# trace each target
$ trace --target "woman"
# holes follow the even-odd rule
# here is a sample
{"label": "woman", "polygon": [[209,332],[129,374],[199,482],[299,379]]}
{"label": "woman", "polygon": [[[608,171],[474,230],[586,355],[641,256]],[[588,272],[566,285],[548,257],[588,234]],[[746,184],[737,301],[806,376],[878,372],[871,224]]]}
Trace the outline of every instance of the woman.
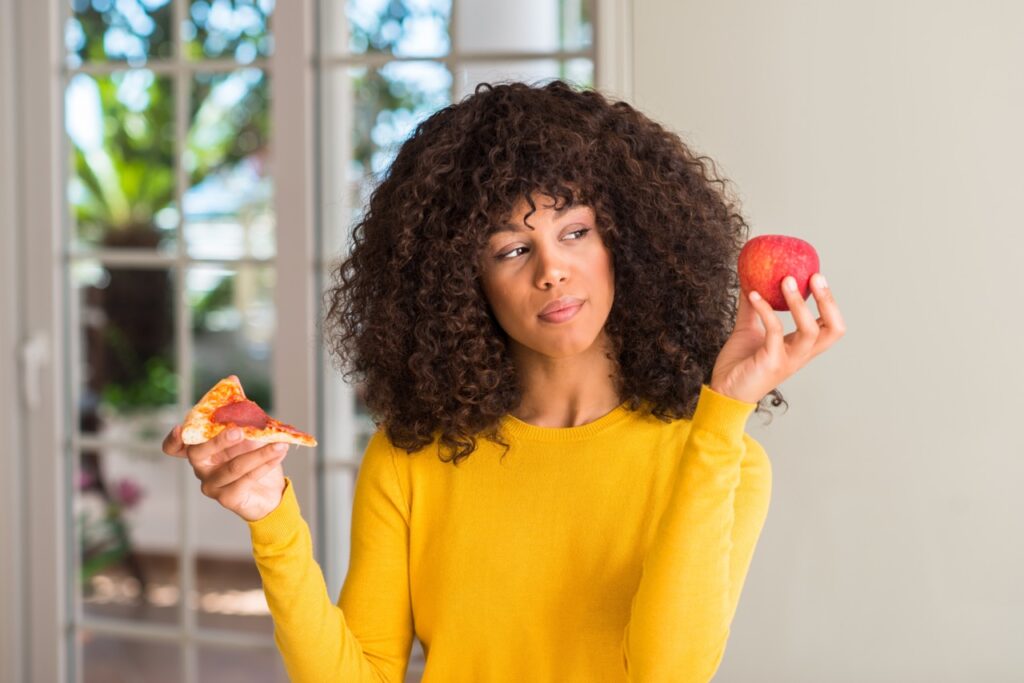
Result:
{"label": "woman", "polygon": [[175,429],[165,442],[165,453],[188,457],[207,495],[247,520],[282,656],[293,681],[402,681],[414,634],[428,654],[423,681],[709,681],[718,668],[771,495],[771,465],[761,445],[744,432],[746,419],[775,388],[844,334],[843,318],[819,273],[812,280],[819,320],[797,292],[783,290],[798,329],[783,337],[782,321],[761,297],[737,297],[736,259],[749,230],[716,179],[676,136],[626,104],[555,81],[542,87],[482,84],[474,94],[426,119],[403,145],[354,232],[352,253],[336,270],[325,325],[331,351],[366,388],[366,401],[379,425],[364,454],[355,489],[350,566],[336,605],[330,600],[290,483],[272,446],[230,441],[227,431],[205,444],[184,448]]}

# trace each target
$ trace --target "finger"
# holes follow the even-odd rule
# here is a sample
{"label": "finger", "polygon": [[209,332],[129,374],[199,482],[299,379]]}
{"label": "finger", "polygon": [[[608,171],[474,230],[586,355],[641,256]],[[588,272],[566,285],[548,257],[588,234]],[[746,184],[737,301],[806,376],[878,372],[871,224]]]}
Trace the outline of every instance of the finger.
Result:
{"label": "finger", "polygon": [[782,336],[783,329],[781,321],[767,301],[753,290],[750,295],[750,299],[765,329],[765,350],[772,358],[781,358],[784,354],[784,344]]}
{"label": "finger", "polygon": [[[809,354],[819,334],[819,327],[805,300],[801,294],[795,277],[790,275],[784,278],[781,287],[784,297],[797,325],[797,330],[784,338],[784,342],[789,350],[789,355],[805,356]],[[788,285],[793,285],[791,290]]]}
{"label": "finger", "polygon": [[287,454],[283,454],[277,458],[268,462],[253,470],[244,477],[229,485],[220,489],[216,493],[216,498],[222,505],[231,509],[235,509],[244,504],[251,494],[250,487],[275,469],[281,466],[281,462]]}
{"label": "finger", "polygon": [[175,425],[165,438],[164,437],[161,449],[165,454],[181,458],[186,458],[185,445],[181,439],[181,425]]}
{"label": "finger", "polygon": [[242,441],[214,454],[210,459],[211,466],[216,467],[236,457],[259,449],[266,445],[268,442],[249,439],[243,439]]}
{"label": "finger", "polygon": [[749,292],[744,292],[739,298],[736,323],[735,327],[738,329],[753,329],[759,332],[761,331],[758,312],[751,302],[749,296]]}
{"label": "finger", "polygon": [[213,471],[209,476],[204,479],[202,490],[205,495],[229,485],[249,475],[271,461],[279,461],[287,454],[287,444],[280,443],[274,443],[238,456],[228,461]]}
{"label": "finger", "polygon": [[224,430],[206,442],[188,448],[188,457],[194,468],[206,470],[216,464],[216,454],[242,441],[242,430],[236,427],[232,427]]}
{"label": "finger", "polygon": [[823,276],[819,273],[812,277],[811,282],[812,289],[820,314],[819,323],[821,330],[815,349],[816,353],[822,351],[833,343],[839,338],[845,334],[846,326],[834,297]]}

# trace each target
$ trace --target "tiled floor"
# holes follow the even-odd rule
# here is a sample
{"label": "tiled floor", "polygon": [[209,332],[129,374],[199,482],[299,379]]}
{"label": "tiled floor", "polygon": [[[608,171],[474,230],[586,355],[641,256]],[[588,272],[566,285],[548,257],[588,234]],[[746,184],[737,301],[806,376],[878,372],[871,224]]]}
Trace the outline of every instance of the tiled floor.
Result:
{"label": "tiled floor", "polygon": [[[273,626],[263,598],[259,576],[251,559],[241,560],[199,558],[196,564],[197,591],[191,602],[196,608],[196,622],[200,627],[266,635],[267,646],[262,649],[199,646],[197,665],[200,681],[275,683],[288,681],[272,640]],[[176,624],[180,622],[180,585],[178,560],[175,556],[140,555],[138,566],[145,581],[141,583],[125,565],[111,567],[92,580],[82,599],[85,616],[99,616],[145,623]],[[144,682],[149,683],[177,683],[184,680],[178,644],[122,638],[83,630],[80,634],[83,655],[82,680],[86,683]]]}
{"label": "tiled floor", "polygon": [[[280,683],[288,680],[278,653],[272,642],[273,625],[263,597],[259,576],[251,559],[235,560],[199,558],[196,565],[197,592],[190,601],[196,609],[196,622],[200,627],[266,635],[267,647],[262,649],[199,646],[197,662],[199,680],[221,683]],[[146,582],[141,583],[125,565],[112,567],[93,579],[83,597],[83,610],[86,616],[99,616],[143,623],[178,624],[180,620],[179,561],[175,556],[140,555],[137,565]],[[84,630],[78,634],[82,647],[82,680],[86,683],[179,683],[184,680],[179,644],[116,637]],[[406,683],[420,681],[422,666],[421,648],[415,643]]]}

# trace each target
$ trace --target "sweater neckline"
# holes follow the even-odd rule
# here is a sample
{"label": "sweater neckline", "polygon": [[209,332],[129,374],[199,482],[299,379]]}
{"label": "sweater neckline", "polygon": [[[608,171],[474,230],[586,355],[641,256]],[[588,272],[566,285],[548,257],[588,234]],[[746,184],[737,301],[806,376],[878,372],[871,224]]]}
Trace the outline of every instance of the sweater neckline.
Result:
{"label": "sweater neckline", "polygon": [[573,427],[546,427],[530,424],[510,414],[506,414],[501,421],[502,426],[505,431],[518,440],[525,440],[560,443],[584,440],[593,437],[627,418],[631,411],[626,407],[627,401],[625,401],[609,412],[593,421]]}

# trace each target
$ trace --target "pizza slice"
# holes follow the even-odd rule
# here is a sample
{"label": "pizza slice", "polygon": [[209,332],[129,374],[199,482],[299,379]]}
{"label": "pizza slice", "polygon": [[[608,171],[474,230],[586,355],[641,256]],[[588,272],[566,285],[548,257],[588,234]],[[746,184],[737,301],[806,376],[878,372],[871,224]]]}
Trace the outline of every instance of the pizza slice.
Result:
{"label": "pizza slice", "polygon": [[245,439],[267,442],[283,442],[315,447],[318,443],[314,437],[269,416],[254,402],[247,399],[237,376],[231,375],[221,380],[204,395],[186,415],[181,432],[183,443],[190,445],[203,443],[230,427],[241,428]]}

